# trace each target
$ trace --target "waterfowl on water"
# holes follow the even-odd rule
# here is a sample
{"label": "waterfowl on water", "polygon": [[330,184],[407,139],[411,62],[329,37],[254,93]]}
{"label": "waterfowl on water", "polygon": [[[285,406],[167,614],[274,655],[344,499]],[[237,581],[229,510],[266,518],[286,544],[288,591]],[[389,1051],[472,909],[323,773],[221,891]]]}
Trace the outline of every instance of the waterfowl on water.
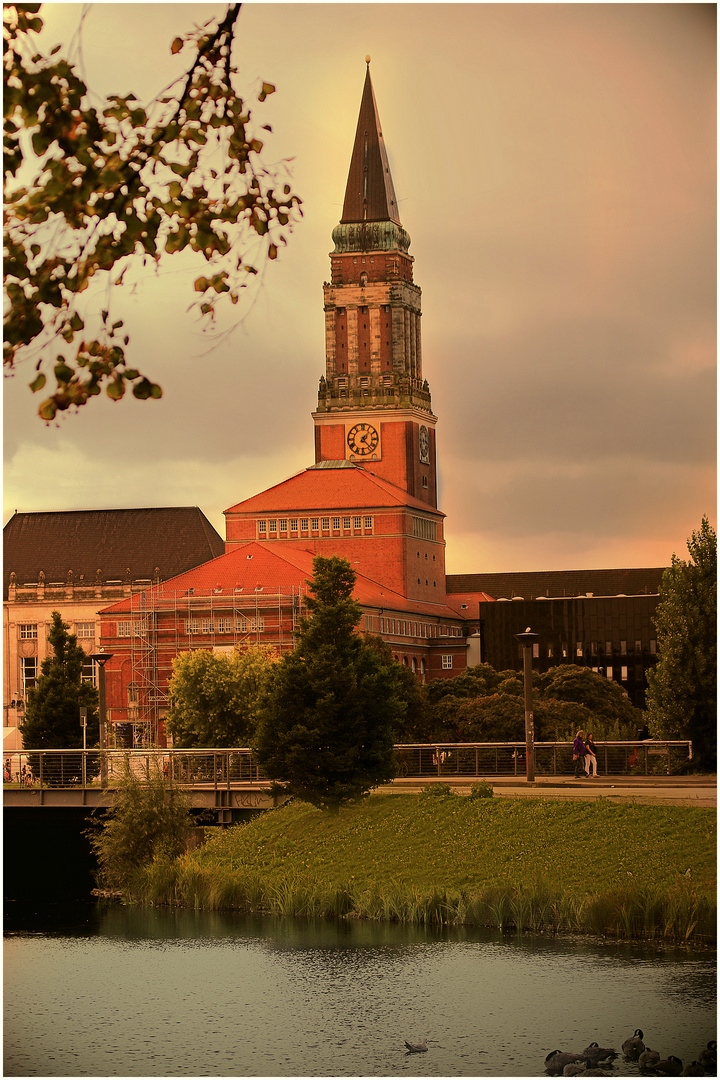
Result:
{"label": "waterfowl on water", "polygon": [[635,1029],[633,1035],[624,1041],[622,1045],[622,1050],[626,1057],[637,1060],[639,1056],[645,1049],[645,1045],[643,1041],[644,1035],[642,1029]]}
{"label": "waterfowl on water", "polygon": [[700,1054],[698,1060],[705,1070],[713,1074],[716,1072],[717,1064],[717,1044],[716,1040],[710,1040]]}
{"label": "waterfowl on water", "polygon": [[405,1039],[405,1045],[407,1049],[408,1053],[412,1053],[427,1052],[428,1048],[427,1043],[427,1039],[424,1039],[421,1043],[417,1044],[412,1044]]}
{"label": "waterfowl on water", "polygon": [[697,1061],[693,1061],[684,1068],[682,1075],[685,1076],[705,1076],[705,1071],[702,1065]]}
{"label": "waterfowl on water", "polygon": [[563,1074],[565,1066],[578,1063],[587,1064],[583,1055],[555,1050],[546,1055],[545,1064],[546,1071],[552,1075],[559,1075]]}
{"label": "waterfowl on water", "polygon": [[639,1056],[638,1061],[640,1068],[650,1068],[654,1067],[654,1064],[660,1060],[660,1053],[647,1047]]}
{"label": "waterfowl on water", "polygon": [[670,1054],[666,1059],[658,1060],[652,1067],[655,1073],[662,1075],[675,1076],[680,1076],[683,1071],[683,1065],[682,1060]]}
{"label": "waterfowl on water", "polygon": [[618,1056],[617,1051],[613,1048],[603,1048],[599,1046],[597,1042],[593,1042],[584,1050],[583,1055],[591,1064],[598,1064],[603,1061],[612,1060]]}

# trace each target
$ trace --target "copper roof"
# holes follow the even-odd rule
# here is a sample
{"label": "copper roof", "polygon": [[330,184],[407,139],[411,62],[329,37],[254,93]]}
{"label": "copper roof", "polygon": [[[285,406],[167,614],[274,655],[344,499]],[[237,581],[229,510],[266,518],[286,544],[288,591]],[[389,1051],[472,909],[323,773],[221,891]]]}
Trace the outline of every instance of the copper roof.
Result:
{"label": "copper roof", "polygon": [[341,223],[361,223],[365,221],[391,221],[401,225],[399,213],[368,67],[366,75],[344,202]]}
{"label": "copper roof", "polygon": [[99,569],[103,581],[153,579],[157,568],[161,579],[168,578],[216,557],[224,551],[224,541],[197,506],[159,508],[61,511],[34,513],[16,513],[4,527],[4,597],[7,598],[10,572],[15,572],[18,585],[37,582],[41,570],[47,584],[66,581],[70,570],[77,585],[82,574],[88,584],[94,583]]}

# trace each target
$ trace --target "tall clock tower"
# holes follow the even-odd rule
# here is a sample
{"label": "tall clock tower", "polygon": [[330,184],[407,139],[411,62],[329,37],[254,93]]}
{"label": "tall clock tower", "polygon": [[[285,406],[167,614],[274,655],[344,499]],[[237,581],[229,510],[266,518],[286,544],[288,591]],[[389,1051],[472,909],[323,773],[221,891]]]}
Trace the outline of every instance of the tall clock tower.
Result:
{"label": "tall clock tower", "polygon": [[320,380],[317,410],[314,414],[316,462],[350,460],[432,507],[437,507],[435,424],[428,383],[423,379],[421,348],[421,291],[413,281],[413,258],[408,253],[411,238],[401,225],[368,66],[340,224],[333,231],[334,250],[331,254],[331,281],[324,284],[326,343],[326,373]]}

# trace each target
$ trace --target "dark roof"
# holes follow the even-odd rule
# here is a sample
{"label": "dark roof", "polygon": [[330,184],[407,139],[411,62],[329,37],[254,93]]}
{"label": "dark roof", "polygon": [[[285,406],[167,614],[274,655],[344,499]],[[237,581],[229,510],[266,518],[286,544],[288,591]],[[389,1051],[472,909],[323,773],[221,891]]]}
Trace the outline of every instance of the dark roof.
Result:
{"label": "dark roof", "polygon": [[595,596],[658,594],[664,570],[660,568],[652,568],[545,571],[446,575],[447,593],[463,593],[486,592],[496,599],[519,597],[526,599],[534,599],[539,596],[558,597],[574,597],[591,593]]}
{"label": "dark roof", "polygon": [[4,597],[7,598],[10,572],[15,572],[18,585],[37,582],[39,573],[43,571],[46,584],[66,581],[70,570],[76,585],[82,573],[87,584],[94,582],[99,569],[102,580],[154,579],[156,567],[162,580],[177,575],[224,553],[224,541],[197,506],[159,508],[65,511],[34,513],[16,513],[4,527]]}
{"label": "dark roof", "polygon": [[342,214],[341,223],[360,223],[366,221],[391,221],[400,225],[399,213],[368,67],[364,87]]}

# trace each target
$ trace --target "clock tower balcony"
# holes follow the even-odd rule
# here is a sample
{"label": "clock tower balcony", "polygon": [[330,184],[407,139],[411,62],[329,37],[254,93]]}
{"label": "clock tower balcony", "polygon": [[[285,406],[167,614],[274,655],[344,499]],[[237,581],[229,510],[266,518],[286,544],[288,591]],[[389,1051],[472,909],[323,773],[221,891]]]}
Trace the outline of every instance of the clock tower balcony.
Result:
{"label": "clock tower balcony", "polygon": [[318,395],[317,413],[370,407],[385,410],[392,410],[413,408],[418,409],[432,417],[431,393],[427,381],[396,374],[373,374],[365,376],[335,376],[328,379],[321,377]]}

